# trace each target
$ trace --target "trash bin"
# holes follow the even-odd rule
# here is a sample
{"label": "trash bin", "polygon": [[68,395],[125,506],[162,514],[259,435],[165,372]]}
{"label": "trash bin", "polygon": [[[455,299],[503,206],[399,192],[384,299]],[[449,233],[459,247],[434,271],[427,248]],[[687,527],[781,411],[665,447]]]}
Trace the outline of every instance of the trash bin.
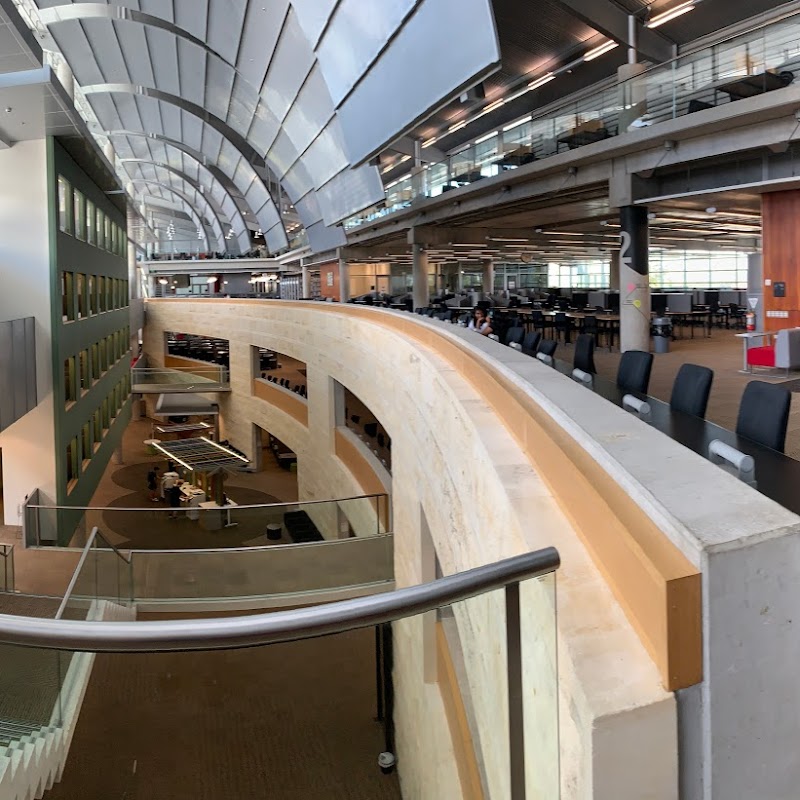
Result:
{"label": "trash bin", "polygon": [[267,539],[271,541],[276,541],[282,539],[282,528],[281,524],[277,523],[271,523],[266,526],[266,531]]}
{"label": "trash bin", "polygon": [[670,340],[672,336],[672,323],[668,317],[654,318],[651,328],[651,333],[653,337],[654,353],[668,353],[670,348]]}

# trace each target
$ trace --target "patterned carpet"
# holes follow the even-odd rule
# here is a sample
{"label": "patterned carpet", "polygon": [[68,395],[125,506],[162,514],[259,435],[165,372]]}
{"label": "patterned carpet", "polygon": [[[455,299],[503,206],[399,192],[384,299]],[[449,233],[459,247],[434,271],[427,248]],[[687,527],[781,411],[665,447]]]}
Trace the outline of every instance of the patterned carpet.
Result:
{"label": "patterned carpet", "polygon": [[398,775],[383,776],[377,766],[377,756],[384,748],[382,726],[374,721],[375,705],[373,631],[369,630],[268,647],[221,652],[98,656],[62,781],[47,793],[48,800],[316,800],[400,800]]}
{"label": "patterned carpet", "polygon": [[[102,527],[105,533],[114,534],[113,543],[125,549],[197,549],[277,544],[282,542],[269,542],[266,538],[266,526],[268,522],[282,521],[282,514],[259,509],[231,511],[231,521],[239,524],[235,526],[214,531],[207,530],[196,520],[190,520],[183,511],[179,511],[177,519],[171,519],[165,503],[153,503],[145,487],[139,491],[128,494],[111,501],[110,508],[137,508],[144,509],[141,513],[107,510],[102,513]],[[273,496],[245,487],[230,488],[229,496],[240,505],[259,505],[279,502]]]}

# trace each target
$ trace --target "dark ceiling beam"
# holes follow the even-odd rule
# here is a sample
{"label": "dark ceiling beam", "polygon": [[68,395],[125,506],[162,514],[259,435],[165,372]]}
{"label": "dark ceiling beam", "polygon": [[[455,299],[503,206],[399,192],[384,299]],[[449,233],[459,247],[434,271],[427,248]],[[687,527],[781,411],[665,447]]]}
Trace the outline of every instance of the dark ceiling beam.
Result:
{"label": "dark ceiling beam", "polygon": [[497,240],[517,240],[532,241],[536,238],[533,228],[448,227],[422,226],[416,226],[408,230],[407,245],[435,246],[459,244],[473,244],[480,247],[492,243]]}
{"label": "dark ceiling beam", "polygon": [[640,20],[636,19],[636,43],[630,40],[628,24],[628,14],[621,8],[609,0],[554,0],[561,6],[584,23],[600,33],[628,47],[635,47],[639,54],[645,58],[658,63],[667,61],[673,58],[673,43],[663,35],[644,26]]}
{"label": "dark ceiling beam", "polygon": [[[409,136],[403,136],[387,147],[387,151],[393,151],[404,155],[408,155],[413,158],[415,154],[415,139]],[[437,163],[445,160],[447,156],[445,152],[433,146],[421,149],[421,158],[423,162]]]}

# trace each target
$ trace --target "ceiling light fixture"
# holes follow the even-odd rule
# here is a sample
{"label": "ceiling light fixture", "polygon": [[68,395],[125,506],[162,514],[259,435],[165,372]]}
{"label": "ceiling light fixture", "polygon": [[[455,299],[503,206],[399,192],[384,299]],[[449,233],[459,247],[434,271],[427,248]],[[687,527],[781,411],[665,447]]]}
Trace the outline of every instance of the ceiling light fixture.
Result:
{"label": "ceiling light fixture", "polygon": [[431,146],[436,143],[438,137],[434,136],[422,142],[422,148],[426,148]]}
{"label": "ceiling light fixture", "polygon": [[589,62],[618,47],[618,42],[610,40],[592,49],[585,54],[583,59],[585,62]]}
{"label": "ceiling light fixture", "polygon": [[468,120],[463,120],[459,122],[452,125],[448,128],[448,133],[454,132],[466,126]]}
{"label": "ceiling light fixture", "polygon": [[499,131],[493,131],[475,140],[474,143],[476,145],[480,144],[498,136]]}
{"label": "ceiling light fixture", "polygon": [[554,73],[549,72],[544,75],[534,80],[529,83],[527,88],[530,90],[537,89],[553,80],[556,77]]}
{"label": "ceiling light fixture", "polygon": [[668,22],[694,9],[698,0],[688,0],[668,10],[654,16],[646,23],[646,27],[651,28],[655,28]]}

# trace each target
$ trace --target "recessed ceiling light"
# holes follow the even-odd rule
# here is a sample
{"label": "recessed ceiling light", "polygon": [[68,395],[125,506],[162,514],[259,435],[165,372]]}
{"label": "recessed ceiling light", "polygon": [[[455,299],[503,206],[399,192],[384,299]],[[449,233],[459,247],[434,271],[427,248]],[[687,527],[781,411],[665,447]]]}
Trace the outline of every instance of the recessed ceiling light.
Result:
{"label": "recessed ceiling light", "polygon": [[716,213],[717,212],[717,208],[713,206],[710,206],[705,209],[706,213],[712,215]]}

